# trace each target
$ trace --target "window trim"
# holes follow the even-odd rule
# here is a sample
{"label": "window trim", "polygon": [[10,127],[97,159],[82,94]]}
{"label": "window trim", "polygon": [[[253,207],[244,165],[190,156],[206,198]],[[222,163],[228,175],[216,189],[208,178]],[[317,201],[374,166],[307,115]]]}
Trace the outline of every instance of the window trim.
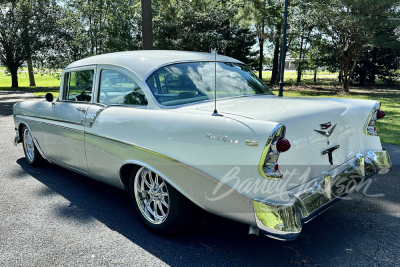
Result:
{"label": "window trim", "polygon": [[[148,95],[146,92],[148,90],[144,90],[142,84],[144,83],[139,79],[140,82],[138,82],[138,78],[133,73],[127,69],[118,66],[110,65],[98,65],[97,68],[97,73],[98,73],[96,81],[96,87],[95,98],[91,98],[94,104],[98,104],[104,106],[118,106],[147,109],[150,103]],[[143,105],[123,104],[112,104],[106,105],[108,104],[100,103],[99,101],[101,86],[101,73],[103,70],[107,70],[119,72],[126,75],[132,79],[138,86],[142,91],[145,96],[147,101],[147,105]]]}
{"label": "window trim", "polygon": [[[61,85],[60,89],[59,94],[58,102],[63,102],[80,103],[84,103],[89,104],[93,103],[93,99],[94,93],[96,90],[97,70],[97,66],[95,65],[91,65],[93,66],[85,66],[73,68],[65,69],[64,70],[62,74]],[[91,101],[77,101],[66,99],[65,98],[66,85],[65,82],[65,77],[67,73],[75,72],[79,71],[83,71],[86,70],[93,70],[93,80],[91,97]],[[68,79],[70,79],[70,75],[68,75]],[[68,86],[69,88],[69,84],[68,82]]]}

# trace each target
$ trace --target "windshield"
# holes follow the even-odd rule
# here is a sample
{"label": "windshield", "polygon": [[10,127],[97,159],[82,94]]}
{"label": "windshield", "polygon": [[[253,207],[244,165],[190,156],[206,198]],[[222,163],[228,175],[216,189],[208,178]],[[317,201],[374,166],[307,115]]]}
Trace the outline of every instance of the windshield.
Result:
{"label": "windshield", "polygon": [[[195,62],[191,63],[183,63],[166,66],[158,70],[149,77],[146,81],[158,102],[163,105],[168,106],[178,105],[207,100],[214,99],[215,94],[214,90],[215,86],[215,62]],[[216,62],[216,69],[217,75],[216,82],[216,94],[218,98],[264,94],[273,94],[268,88],[246,65],[235,63]]]}

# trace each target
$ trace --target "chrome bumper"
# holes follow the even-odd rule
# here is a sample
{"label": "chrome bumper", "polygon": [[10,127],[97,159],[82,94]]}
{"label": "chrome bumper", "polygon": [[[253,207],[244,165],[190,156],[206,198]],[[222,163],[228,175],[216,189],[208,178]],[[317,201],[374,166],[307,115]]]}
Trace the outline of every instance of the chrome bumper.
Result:
{"label": "chrome bumper", "polygon": [[21,142],[18,129],[15,129],[16,133],[16,135],[14,139],[14,145],[17,146],[19,142],[20,143]]}
{"label": "chrome bumper", "polygon": [[392,165],[388,152],[385,150],[381,151],[370,151],[366,155],[358,154],[351,160],[329,172],[322,172],[319,177],[296,188],[289,192],[290,201],[285,204],[277,204],[254,201],[255,218],[257,225],[262,232],[270,237],[282,240],[293,240],[298,237],[302,229],[302,223],[306,223],[328,208],[358,186],[362,185],[363,180],[369,175],[376,172],[383,174],[389,172]]}

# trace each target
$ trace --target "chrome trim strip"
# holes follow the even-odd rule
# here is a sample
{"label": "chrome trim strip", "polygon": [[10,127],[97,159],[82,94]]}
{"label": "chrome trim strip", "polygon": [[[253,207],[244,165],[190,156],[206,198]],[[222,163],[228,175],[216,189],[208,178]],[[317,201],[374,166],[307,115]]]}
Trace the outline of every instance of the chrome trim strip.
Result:
{"label": "chrome trim strip", "polygon": [[107,105],[100,103],[95,103],[102,106],[94,115],[94,116],[91,120],[87,125],[84,126],[91,128],[92,128],[96,120],[100,114],[101,112],[110,107],[123,107],[132,108],[147,109],[147,106],[134,105],[116,104]]}
{"label": "chrome trim strip", "polygon": [[[35,122],[39,122],[40,123],[53,125],[57,126],[59,125],[49,123],[47,122],[39,121],[31,119],[28,119],[30,118],[46,120],[58,122],[71,124],[81,126],[85,125],[81,123],[70,122],[72,121],[61,120],[43,117],[38,117],[26,115],[13,115],[18,118]],[[29,117],[28,118],[24,118],[27,117]]]}
{"label": "chrome trim strip", "polygon": [[[46,125],[53,126],[64,129],[73,131],[81,133],[84,133],[84,130],[81,130],[69,127],[59,125],[47,122],[41,122],[41,123]],[[71,123],[71,124],[82,126],[84,125],[82,124],[77,124]],[[63,122],[65,123],[69,123],[71,122]],[[60,121],[58,122],[62,122],[64,121]]]}
{"label": "chrome trim strip", "polygon": [[[147,152],[152,154],[169,160],[173,162],[177,163],[186,168],[217,184],[221,182],[223,188],[228,191],[232,191],[232,195],[233,194],[241,199],[247,203],[247,204],[252,205],[254,199],[242,192],[228,183],[223,181],[217,177],[197,167],[173,157],[156,151],[151,149],[147,148],[131,143],[113,138],[108,137],[101,135],[89,132],[84,133],[90,135],[97,137],[102,138],[113,141],[123,144],[131,146],[134,148]],[[129,163],[129,160],[125,162]],[[122,167],[123,162],[120,167]],[[236,190],[232,190],[232,188],[235,189]],[[121,176],[120,179],[122,182]],[[120,169],[119,171],[120,174]]]}

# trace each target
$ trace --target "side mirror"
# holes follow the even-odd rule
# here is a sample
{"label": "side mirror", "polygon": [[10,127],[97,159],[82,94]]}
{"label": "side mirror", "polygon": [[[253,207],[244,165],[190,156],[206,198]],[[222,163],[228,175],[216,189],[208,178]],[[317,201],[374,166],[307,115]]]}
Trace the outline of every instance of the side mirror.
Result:
{"label": "side mirror", "polygon": [[54,98],[52,93],[47,93],[45,97],[48,102],[53,102]]}

